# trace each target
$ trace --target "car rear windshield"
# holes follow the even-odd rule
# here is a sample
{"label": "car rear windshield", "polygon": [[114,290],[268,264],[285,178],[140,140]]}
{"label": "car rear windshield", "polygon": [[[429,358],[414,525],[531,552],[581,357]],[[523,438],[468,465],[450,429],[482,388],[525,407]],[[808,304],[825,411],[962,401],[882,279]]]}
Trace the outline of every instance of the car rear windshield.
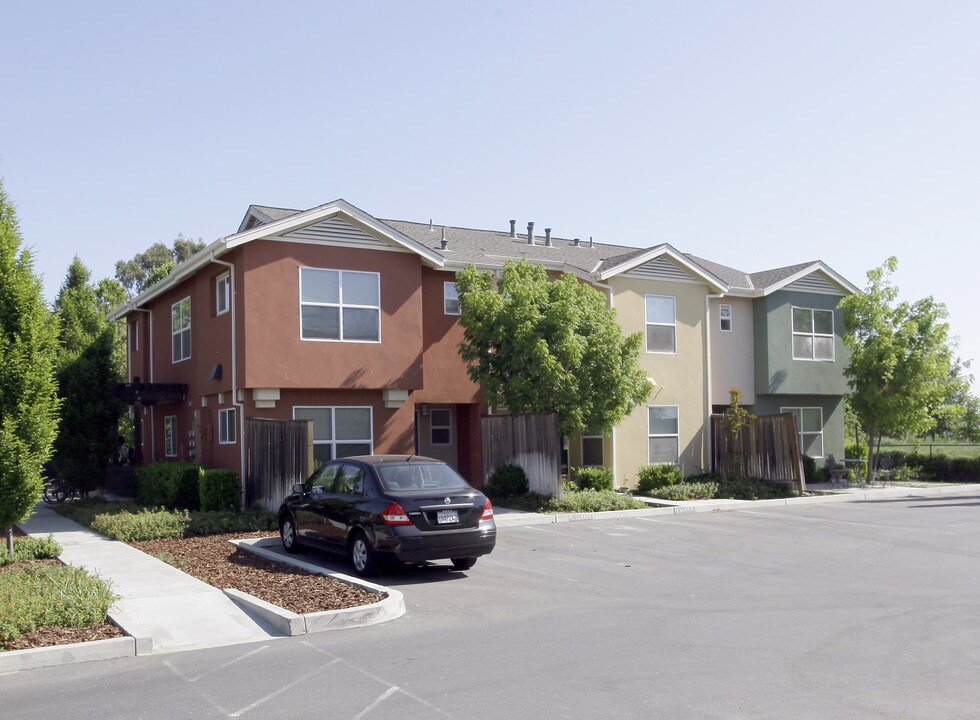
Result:
{"label": "car rear windshield", "polygon": [[470,489],[468,483],[447,465],[439,463],[407,463],[390,464],[375,466],[384,489],[389,492],[408,492],[432,490],[447,490]]}

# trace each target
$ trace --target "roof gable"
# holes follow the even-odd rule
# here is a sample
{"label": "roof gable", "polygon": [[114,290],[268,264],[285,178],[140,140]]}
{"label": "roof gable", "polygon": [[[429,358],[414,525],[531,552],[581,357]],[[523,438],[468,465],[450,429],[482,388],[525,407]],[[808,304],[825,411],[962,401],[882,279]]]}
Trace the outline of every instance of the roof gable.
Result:
{"label": "roof gable", "polygon": [[858,288],[821,261],[810,262],[755,274],[750,277],[764,296],[780,290],[839,295],[845,295],[860,292]]}
{"label": "roof gable", "polygon": [[599,280],[604,281],[616,275],[624,275],[672,280],[704,282],[717,291],[723,292],[728,290],[728,285],[722,279],[695,263],[666,243],[635,253],[629,253],[606,264],[596,273]]}

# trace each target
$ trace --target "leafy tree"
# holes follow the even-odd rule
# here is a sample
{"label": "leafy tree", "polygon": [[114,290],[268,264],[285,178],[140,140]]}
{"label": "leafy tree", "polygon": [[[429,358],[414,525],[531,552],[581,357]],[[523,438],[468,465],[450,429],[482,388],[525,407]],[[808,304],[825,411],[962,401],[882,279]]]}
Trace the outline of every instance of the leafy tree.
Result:
{"label": "leafy tree", "polygon": [[137,254],[131,259],[117,261],[115,267],[115,277],[132,297],[139,294],[156,282],[162,279],[179,264],[187,260],[194,254],[204,248],[205,244],[202,240],[195,241],[178,234],[171,249],[161,242],[151,245],[146,251]]}
{"label": "leafy tree", "polygon": [[742,393],[738,387],[733,386],[729,389],[730,399],[730,406],[726,411],[724,417],[732,438],[729,466],[729,478],[736,480],[742,479],[743,473],[742,453],[743,449],[740,440],[740,435],[742,430],[750,426],[755,419],[754,415],[748,412],[742,405]]}
{"label": "leafy tree", "polygon": [[55,464],[61,477],[86,493],[100,484],[106,466],[116,449],[119,418],[123,407],[113,392],[120,378],[116,329],[107,320],[103,307],[105,299],[100,293],[111,291],[113,287],[104,282],[97,286],[90,284],[90,272],[76,255],[55,301],[55,312],[60,320],[60,345],[57,366],[58,394],[63,399],[61,428],[55,443]]}
{"label": "leafy tree", "polygon": [[898,288],[889,280],[897,267],[897,260],[892,256],[882,265],[868,272],[868,285],[865,291],[844,298],[840,304],[845,320],[844,340],[852,354],[845,372],[852,390],[851,405],[866,435],[870,456],[867,471],[870,480],[877,464],[881,436],[925,435],[935,424],[934,412],[946,399],[952,363],[946,307],[930,297],[911,303],[898,301]]}
{"label": "leafy tree", "polygon": [[456,275],[465,337],[459,348],[472,380],[482,383],[490,401],[506,405],[513,413],[558,412],[561,431],[566,433],[607,431],[650,395],[652,385],[637,363],[642,339],[639,333],[624,337],[616,319],[615,310],[608,307],[602,294],[567,273],[551,283],[544,269],[524,261],[506,264],[498,283],[491,272],[478,272],[472,264]]}
{"label": "leafy tree", "polygon": [[6,532],[8,554],[13,552],[13,524],[27,517],[41,497],[43,486],[43,466],[49,457],[58,422],[58,402],[53,370],[57,348],[57,326],[44,302],[40,280],[34,272],[32,254],[21,246],[21,237],[15,211],[0,180],[0,525]]}

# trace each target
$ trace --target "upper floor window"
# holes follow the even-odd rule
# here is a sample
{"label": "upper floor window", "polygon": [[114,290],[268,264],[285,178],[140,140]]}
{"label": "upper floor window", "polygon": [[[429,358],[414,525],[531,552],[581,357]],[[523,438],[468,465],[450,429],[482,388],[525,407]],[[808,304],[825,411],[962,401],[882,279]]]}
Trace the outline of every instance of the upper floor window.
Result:
{"label": "upper floor window", "polygon": [[236,410],[233,406],[232,408],[220,409],[218,413],[218,426],[219,444],[234,444],[236,441]]}
{"label": "upper floor window", "polygon": [[301,337],[305,340],[326,340],[380,342],[380,274],[373,272],[348,271],[308,268],[301,268]]}
{"label": "upper floor window", "polygon": [[677,464],[679,457],[679,407],[675,405],[648,406],[648,461],[652,464]]}
{"label": "upper floor window", "polygon": [[129,335],[129,342],[130,352],[134,353],[139,351],[139,320],[135,320],[134,322],[128,325]]}
{"label": "upper floor window", "polygon": [[447,315],[460,315],[461,311],[458,294],[455,282],[444,282],[444,313]]}
{"label": "upper floor window", "polygon": [[216,316],[228,312],[230,305],[230,277],[229,273],[224,273],[217,278],[215,287],[216,299]]}
{"label": "upper floor window", "polygon": [[646,352],[651,353],[676,353],[676,301],[673,296],[649,295],[645,295],[646,312]]}
{"label": "upper floor window", "polygon": [[171,309],[172,321],[172,361],[177,362],[191,358],[191,297],[187,297],[173,304]]}
{"label": "upper floor window", "polygon": [[722,304],[719,306],[720,326],[720,330],[723,331],[728,332],[732,330],[732,306],[729,304]]}
{"label": "upper floor window", "polygon": [[792,307],[793,358],[803,360],[834,361],[834,324],[833,311]]}

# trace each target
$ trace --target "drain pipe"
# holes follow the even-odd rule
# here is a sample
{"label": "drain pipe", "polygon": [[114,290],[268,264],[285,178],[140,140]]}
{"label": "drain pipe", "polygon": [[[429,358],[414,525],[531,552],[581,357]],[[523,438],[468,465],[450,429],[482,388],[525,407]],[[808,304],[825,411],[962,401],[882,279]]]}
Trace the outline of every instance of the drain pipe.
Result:
{"label": "drain pipe", "polygon": [[712,358],[710,338],[711,330],[710,301],[714,299],[721,299],[725,297],[725,293],[720,294],[706,294],[705,299],[705,383],[706,400],[705,415],[703,425],[705,436],[705,446],[708,452],[708,462],[710,466],[713,455],[713,449],[711,445],[711,424],[712,394]]}
{"label": "drain pipe", "polygon": [[213,251],[210,258],[212,263],[229,268],[230,292],[231,300],[230,304],[232,332],[231,332],[232,404],[237,410],[236,415],[236,422],[239,440],[240,454],[240,473],[241,507],[245,509],[245,474],[246,470],[245,455],[245,409],[244,404],[238,400],[237,355],[237,281],[234,263],[217,260]]}
{"label": "drain pipe", "polygon": [[[615,484],[617,476],[616,434],[617,426],[614,425],[610,433],[610,452],[612,459],[612,470]],[[592,284],[596,287],[600,288],[608,292],[609,307],[614,309],[614,304],[613,289],[611,285],[593,281]]]}
{"label": "drain pipe", "polygon": [[[155,382],[154,367],[154,352],[153,311],[146,309],[133,306],[135,312],[147,313],[149,319],[148,324],[148,332],[149,340],[147,348],[149,359],[149,383]],[[150,420],[150,454],[152,458],[156,459],[156,454],[155,441],[156,437],[155,430],[155,403],[150,408],[149,416]],[[132,368],[131,363],[127,361],[128,373],[128,379],[132,383]],[[143,409],[141,404],[139,411]],[[134,407],[134,414],[137,410]],[[129,349],[127,346],[127,355]]]}

